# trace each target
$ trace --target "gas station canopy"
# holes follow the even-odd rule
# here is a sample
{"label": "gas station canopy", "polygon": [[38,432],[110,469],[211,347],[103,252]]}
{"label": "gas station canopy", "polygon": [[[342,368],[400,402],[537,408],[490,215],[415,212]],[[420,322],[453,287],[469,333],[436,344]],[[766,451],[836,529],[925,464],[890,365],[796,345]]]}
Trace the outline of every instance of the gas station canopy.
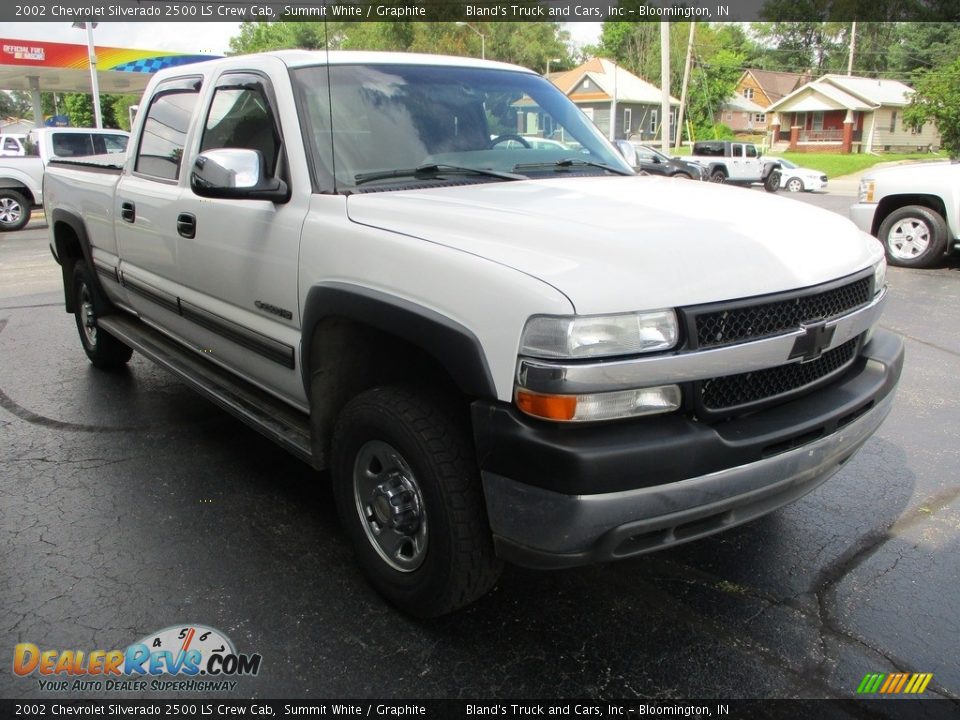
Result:
{"label": "gas station canopy", "polygon": [[[92,92],[87,45],[8,39],[0,38],[0,90],[21,90],[71,92]],[[95,50],[100,93],[142,93],[154,72],[165,68],[212,59],[221,56],[185,54],[163,51],[96,46]]]}

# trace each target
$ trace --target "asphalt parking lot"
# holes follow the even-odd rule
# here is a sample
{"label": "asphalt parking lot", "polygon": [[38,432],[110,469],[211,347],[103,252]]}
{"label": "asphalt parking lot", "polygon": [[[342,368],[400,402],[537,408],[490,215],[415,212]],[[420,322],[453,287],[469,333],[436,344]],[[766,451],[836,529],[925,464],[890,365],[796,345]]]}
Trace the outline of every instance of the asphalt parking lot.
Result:
{"label": "asphalt parking lot", "polygon": [[[0,569],[0,654],[26,641],[45,648],[114,649],[169,626],[197,622],[220,629],[243,651],[262,654],[262,668],[224,697],[359,698],[684,698],[851,697],[866,673],[933,673],[926,695],[960,699],[960,499],[960,262],[930,271],[890,269],[891,301],[882,324],[907,339],[907,362],[893,413],[856,458],[813,494],[757,522],[676,549],[611,565],[548,573],[508,567],[494,592],[464,612],[432,622],[416,622],[388,608],[362,579],[337,523],[325,479],[137,356],[122,374],[102,374],[87,364],[71,317],[63,312],[58,268],[48,254],[45,228],[35,221],[27,230],[0,236]],[[50,697],[31,679],[0,672],[0,698]],[[852,199],[831,193],[794,198],[844,212]]]}

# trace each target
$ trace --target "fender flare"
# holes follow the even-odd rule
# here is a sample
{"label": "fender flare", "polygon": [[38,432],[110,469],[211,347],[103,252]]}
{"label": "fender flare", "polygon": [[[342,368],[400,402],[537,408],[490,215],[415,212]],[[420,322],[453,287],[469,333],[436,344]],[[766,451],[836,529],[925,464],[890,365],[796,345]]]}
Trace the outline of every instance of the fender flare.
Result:
{"label": "fender flare", "polygon": [[84,260],[90,269],[92,281],[97,287],[98,293],[103,293],[97,273],[95,272],[89,238],[83,219],[73,213],[61,208],[53,210],[48,220],[52,235],[56,253],[56,259],[61,266],[65,298],[66,312],[73,312],[72,303],[72,268],[68,268],[65,258],[67,254],[61,240],[56,233],[56,226],[61,223],[70,227],[76,236]]}
{"label": "fender flare", "polygon": [[496,398],[495,385],[480,341],[469,329],[433,310],[373,289],[341,282],[331,282],[312,286],[307,295],[302,317],[301,354],[301,369],[305,391],[309,397],[313,363],[309,356],[312,351],[313,337],[321,321],[330,317],[340,317],[369,326],[387,334],[400,337],[427,352],[444,367],[462,391],[470,396]]}

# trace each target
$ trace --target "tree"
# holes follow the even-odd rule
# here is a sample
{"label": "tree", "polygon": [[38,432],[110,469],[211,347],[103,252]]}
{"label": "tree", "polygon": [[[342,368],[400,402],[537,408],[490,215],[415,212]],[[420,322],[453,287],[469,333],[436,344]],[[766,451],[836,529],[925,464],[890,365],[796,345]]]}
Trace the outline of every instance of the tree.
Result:
{"label": "tree", "polygon": [[[487,58],[514,63],[545,72],[548,59],[556,69],[573,64],[568,48],[569,35],[559,23],[543,22],[530,23],[514,22],[470,22],[475,32],[454,22],[328,22],[325,29],[321,23],[285,22],[243,22],[239,35],[230,39],[231,54],[239,54],[286,48],[364,50],[408,51],[479,57],[484,46]],[[478,32],[485,37],[482,45]]]}
{"label": "tree", "polygon": [[129,111],[130,107],[138,104],[141,96],[130,94],[128,95],[113,95],[105,96],[105,106],[109,104],[109,111],[113,121],[113,126],[118,127],[126,131],[130,131],[130,115]]}
{"label": "tree", "polygon": [[918,80],[910,105],[904,110],[904,121],[918,128],[928,121],[935,122],[942,138],[942,145],[954,160],[960,159],[960,58],[950,65],[941,69],[929,71]]}
{"label": "tree", "polygon": [[93,127],[95,123],[92,99],[89,94],[75,93],[67,94],[62,97],[62,105],[64,109],[64,113],[70,118],[71,125],[75,127]]}

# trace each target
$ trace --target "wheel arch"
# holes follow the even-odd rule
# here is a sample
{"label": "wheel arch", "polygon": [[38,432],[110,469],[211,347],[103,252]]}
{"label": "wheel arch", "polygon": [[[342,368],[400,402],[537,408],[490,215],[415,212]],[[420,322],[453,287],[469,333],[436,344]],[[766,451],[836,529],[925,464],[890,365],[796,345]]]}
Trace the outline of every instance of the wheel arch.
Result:
{"label": "wheel arch", "polygon": [[926,207],[936,212],[947,221],[946,207],[942,198],[933,194],[901,194],[884,197],[880,200],[872,221],[871,234],[878,237],[880,227],[886,218],[895,211],[904,207],[915,205]]}
{"label": "wheel arch", "polygon": [[35,192],[25,183],[14,178],[4,177],[0,182],[0,191],[7,190],[16,192],[24,196],[32,208],[38,205]]}
{"label": "wheel arch", "polygon": [[376,385],[399,382],[419,382],[441,387],[464,398],[463,408],[466,413],[470,398],[496,398],[495,384],[479,339],[468,328],[432,310],[369,288],[342,283],[325,283],[310,288],[304,305],[301,344],[301,369],[305,392],[311,403],[311,428],[314,453],[319,465],[325,465],[330,451],[330,441],[338,413],[352,397]]}
{"label": "wheel arch", "polygon": [[[92,271],[94,267],[89,238],[84,221],[75,214],[63,209],[54,209],[48,219],[48,223],[51,229],[52,239],[57,260],[61,266],[65,298],[65,310],[69,313],[74,312],[73,285],[73,268],[78,260],[85,261]],[[100,285],[95,272],[91,272],[94,285]],[[102,292],[103,288],[97,287]]]}

